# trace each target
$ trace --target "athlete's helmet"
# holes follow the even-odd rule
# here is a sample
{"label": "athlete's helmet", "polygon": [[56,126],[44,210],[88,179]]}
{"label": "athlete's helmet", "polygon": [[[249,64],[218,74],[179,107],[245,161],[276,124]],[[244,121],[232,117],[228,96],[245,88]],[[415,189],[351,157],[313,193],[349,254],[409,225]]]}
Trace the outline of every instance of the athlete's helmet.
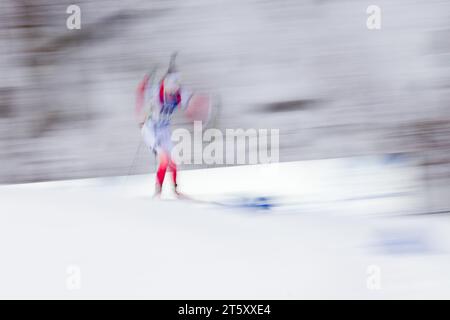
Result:
{"label": "athlete's helmet", "polygon": [[179,91],[180,89],[180,74],[178,73],[170,73],[166,75],[164,79],[164,85],[165,91],[171,93],[175,93]]}

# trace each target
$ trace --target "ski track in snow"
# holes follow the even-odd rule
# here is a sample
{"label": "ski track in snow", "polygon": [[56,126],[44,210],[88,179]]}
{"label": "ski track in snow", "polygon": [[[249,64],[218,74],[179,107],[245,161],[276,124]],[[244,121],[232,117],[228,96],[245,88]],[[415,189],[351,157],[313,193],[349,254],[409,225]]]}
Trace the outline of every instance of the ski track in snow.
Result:
{"label": "ski track in snow", "polygon": [[[378,194],[376,181],[388,173],[392,191],[396,196],[365,197],[349,201],[347,192],[354,194],[358,175],[350,168],[342,172],[349,162],[341,159],[287,163],[273,165],[197,170],[179,173],[184,192],[207,201],[220,199],[224,202],[270,194],[281,206],[265,210],[249,207],[231,207],[172,200],[169,185],[163,192],[163,200],[153,200],[151,195],[154,178],[149,175],[1,186],[0,243],[0,298],[122,298],[213,299],[376,298],[448,298],[450,294],[450,280],[446,273],[450,265],[449,258],[448,215],[399,215],[417,207],[417,197],[395,192],[413,184],[415,172],[400,165],[395,169],[382,165],[375,159],[372,166],[357,169],[373,187],[361,192],[361,196]],[[73,265],[81,272],[80,288],[72,291],[67,285]],[[368,286],[373,265],[380,270],[380,290],[371,290]],[[353,172],[353,181],[344,181],[345,173]],[[341,189],[340,200],[333,184]],[[323,177],[321,184],[314,180],[319,176]],[[238,187],[235,176],[241,176]],[[273,184],[267,184],[265,179],[272,179]],[[278,185],[286,186],[281,192]]]}

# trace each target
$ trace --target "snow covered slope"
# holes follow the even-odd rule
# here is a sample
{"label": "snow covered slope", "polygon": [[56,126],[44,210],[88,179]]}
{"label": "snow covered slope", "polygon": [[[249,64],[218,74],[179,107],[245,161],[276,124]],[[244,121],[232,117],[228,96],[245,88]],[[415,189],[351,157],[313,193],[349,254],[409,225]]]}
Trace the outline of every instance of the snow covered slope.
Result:
{"label": "snow covered slope", "polygon": [[[331,298],[450,298],[450,280],[446,273],[450,266],[449,217],[444,215],[404,215],[419,212],[420,201],[416,169],[397,157],[373,157],[362,159],[337,159],[184,171],[179,176],[184,192],[205,202],[171,200],[170,189],[166,189],[162,200],[151,200],[154,179],[150,175],[0,186],[0,298],[170,298],[188,299],[211,298],[258,299]],[[267,207],[251,206],[255,199],[263,199],[271,205]]]}

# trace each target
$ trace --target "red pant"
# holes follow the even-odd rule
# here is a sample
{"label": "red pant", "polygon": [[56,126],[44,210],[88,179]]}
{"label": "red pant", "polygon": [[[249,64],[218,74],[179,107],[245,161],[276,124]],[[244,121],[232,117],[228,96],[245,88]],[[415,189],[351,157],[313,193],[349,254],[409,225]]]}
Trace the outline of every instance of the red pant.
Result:
{"label": "red pant", "polygon": [[173,161],[170,157],[166,152],[161,152],[159,155],[159,165],[157,173],[157,182],[158,182],[160,186],[162,186],[165,176],[167,170],[167,166],[172,172],[172,176],[174,185],[176,186],[177,170],[176,164]]}

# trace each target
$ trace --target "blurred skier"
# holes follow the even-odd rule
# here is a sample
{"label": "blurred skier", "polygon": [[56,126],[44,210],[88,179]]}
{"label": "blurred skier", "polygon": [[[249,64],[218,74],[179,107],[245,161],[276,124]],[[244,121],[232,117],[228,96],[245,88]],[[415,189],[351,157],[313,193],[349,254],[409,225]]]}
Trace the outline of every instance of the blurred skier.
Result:
{"label": "blurred skier", "polygon": [[[136,111],[138,115],[143,139],[146,145],[156,156],[159,164],[156,175],[155,196],[160,196],[167,169],[171,170],[174,191],[177,196],[181,196],[178,189],[177,178],[177,167],[171,156],[172,146],[170,121],[173,114],[177,108],[185,109],[191,96],[187,91],[182,89],[180,85],[180,76],[175,67],[175,59],[176,55],[172,55],[168,71],[161,81],[155,85],[150,84],[150,75],[146,75],[138,86]],[[148,101],[150,105],[150,111],[147,113],[143,113],[143,107]]]}

